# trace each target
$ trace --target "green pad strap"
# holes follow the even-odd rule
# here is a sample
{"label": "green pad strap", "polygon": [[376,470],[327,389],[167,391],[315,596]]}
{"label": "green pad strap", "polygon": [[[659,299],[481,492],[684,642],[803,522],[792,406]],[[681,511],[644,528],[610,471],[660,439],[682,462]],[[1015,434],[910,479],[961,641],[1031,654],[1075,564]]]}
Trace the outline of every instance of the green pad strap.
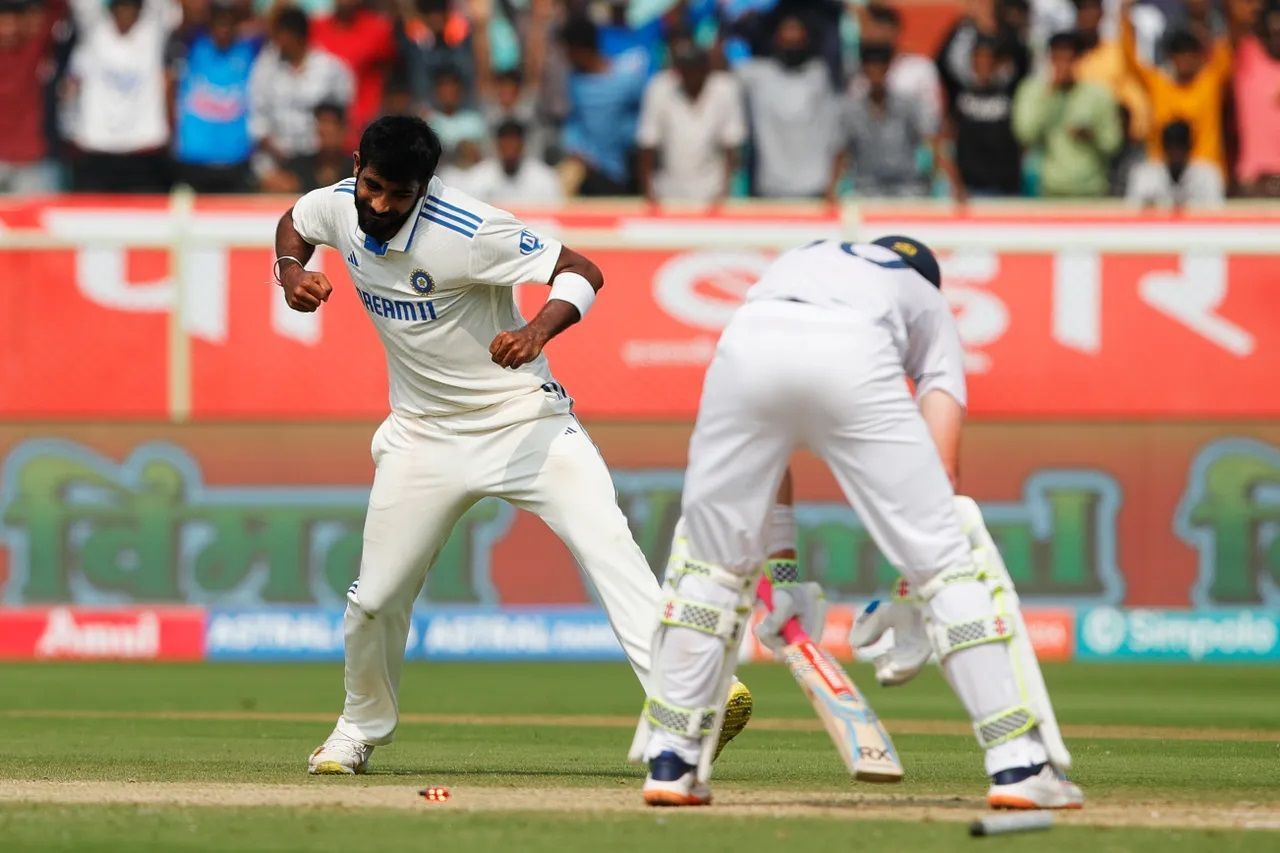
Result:
{"label": "green pad strap", "polygon": [[675,598],[668,598],[664,603],[661,613],[660,621],[662,625],[687,628],[718,637],[728,643],[737,642],[744,614],[703,602],[698,602]]}
{"label": "green pad strap", "polygon": [[669,704],[655,697],[650,697],[645,702],[643,714],[651,725],[677,734],[692,737],[701,737],[709,734],[715,721],[717,708],[688,709]]}
{"label": "green pad strap", "polygon": [[1024,705],[1010,708],[975,723],[974,728],[979,745],[985,750],[1009,741],[1033,729],[1037,723],[1036,717],[1030,708]]}
{"label": "green pad strap", "polygon": [[794,559],[788,558],[775,558],[767,561],[765,565],[765,571],[773,586],[777,587],[794,586],[800,583],[798,562]]}

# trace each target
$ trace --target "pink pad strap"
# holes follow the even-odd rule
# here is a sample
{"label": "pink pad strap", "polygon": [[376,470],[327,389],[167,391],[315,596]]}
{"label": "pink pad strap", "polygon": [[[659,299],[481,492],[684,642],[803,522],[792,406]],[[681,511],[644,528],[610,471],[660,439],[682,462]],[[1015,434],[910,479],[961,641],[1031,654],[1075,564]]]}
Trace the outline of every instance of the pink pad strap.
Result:
{"label": "pink pad strap", "polygon": [[[813,641],[806,633],[797,618],[793,617],[784,626],[781,633],[785,641],[789,644],[795,644]],[[757,586],[756,595],[763,605],[772,612],[772,589],[770,579],[766,576],[762,576]]]}

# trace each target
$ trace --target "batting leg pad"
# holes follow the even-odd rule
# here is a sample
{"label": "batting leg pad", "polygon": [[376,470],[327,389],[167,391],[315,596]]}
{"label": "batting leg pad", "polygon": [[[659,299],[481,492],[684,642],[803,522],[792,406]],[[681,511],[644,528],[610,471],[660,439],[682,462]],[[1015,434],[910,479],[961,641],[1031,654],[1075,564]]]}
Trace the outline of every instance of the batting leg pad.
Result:
{"label": "batting leg pad", "polygon": [[[955,507],[963,530],[970,543],[973,563],[990,590],[997,610],[1009,623],[1001,626],[1012,631],[1008,646],[1022,702],[1029,710],[1050,762],[1058,770],[1064,773],[1071,767],[1071,757],[1063,739],[1022,614],[1016,589],[1000,554],[984,522],[978,504],[968,497],[956,496]],[[988,733],[998,737],[1001,730],[1018,722],[1015,717],[1003,722],[995,720]]]}
{"label": "batting leg pad", "polygon": [[706,782],[724,714],[724,703],[733,683],[734,661],[751,606],[751,577],[742,577],[717,565],[690,558],[682,536],[683,527],[679,524],[666,579],[653,650],[652,694],[646,701],[630,758],[645,761],[664,749],[674,749],[684,760],[699,764],[699,779]]}

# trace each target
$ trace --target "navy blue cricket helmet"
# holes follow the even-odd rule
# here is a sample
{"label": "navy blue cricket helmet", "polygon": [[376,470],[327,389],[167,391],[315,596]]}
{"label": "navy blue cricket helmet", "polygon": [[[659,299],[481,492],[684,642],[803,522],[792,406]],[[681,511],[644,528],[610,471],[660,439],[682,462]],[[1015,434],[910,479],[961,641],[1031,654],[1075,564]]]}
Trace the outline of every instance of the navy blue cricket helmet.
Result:
{"label": "navy blue cricket helmet", "polygon": [[911,267],[937,288],[941,288],[941,272],[939,264],[933,252],[924,244],[912,238],[900,235],[889,235],[873,241],[873,244],[887,248],[896,253]]}

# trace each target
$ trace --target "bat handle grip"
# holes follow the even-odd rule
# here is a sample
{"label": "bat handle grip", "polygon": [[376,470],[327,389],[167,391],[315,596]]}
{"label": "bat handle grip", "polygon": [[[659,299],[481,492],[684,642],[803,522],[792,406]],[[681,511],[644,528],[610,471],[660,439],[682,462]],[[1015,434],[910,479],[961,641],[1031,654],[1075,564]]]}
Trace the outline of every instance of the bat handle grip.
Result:
{"label": "bat handle grip", "polygon": [[[812,642],[811,638],[806,633],[797,618],[792,617],[784,626],[781,633],[787,644],[794,644],[808,642]],[[772,610],[773,606],[772,599],[772,587],[768,576],[762,576],[757,585],[756,596],[767,609]]]}

